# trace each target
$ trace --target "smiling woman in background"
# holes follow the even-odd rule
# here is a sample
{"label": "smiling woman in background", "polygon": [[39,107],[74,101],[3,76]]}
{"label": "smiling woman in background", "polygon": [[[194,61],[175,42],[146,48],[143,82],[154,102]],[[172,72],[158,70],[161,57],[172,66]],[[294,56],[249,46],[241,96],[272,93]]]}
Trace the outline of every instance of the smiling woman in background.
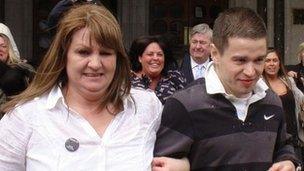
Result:
{"label": "smiling woman in background", "polygon": [[285,69],[280,59],[277,51],[273,48],[269,48],[267,54],[265,61],[265,65],[263,75],[264,79],[267,84],[280,98],[282,102],[283,107],[285,114],[285,118],[287,125],[287,133],[291,134],[292,136],[290,140],[294,146],[297,154],[300,159],[302,159],[303,152],[302,145],[304,145],[304,137],[302,123],[303,116],[300,115],[301,107],[304,101],[304,97],[301,91],[297,87],[293,79],[286,74]]}
{"label": "smiling woman in background", "polygon": [[131,60],[132,68],[132,74],[131,81],[133,87],[139,87],[144,89],[148,89],[154,91],[159,99],[164,104],[166,99],[176,91],[184,87],[186,83],[186,79],[177,69],[177,64],[171,55],[169,47],[164,43],[160,37],[156,36],[143,36],[134,40],[132,44],[130,49],[129,54]]}

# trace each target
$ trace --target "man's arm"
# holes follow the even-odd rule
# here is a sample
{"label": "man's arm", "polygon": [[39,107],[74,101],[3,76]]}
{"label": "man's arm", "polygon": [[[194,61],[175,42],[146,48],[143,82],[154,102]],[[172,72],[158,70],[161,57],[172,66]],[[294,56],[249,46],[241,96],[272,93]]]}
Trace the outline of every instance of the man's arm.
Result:
{"label": "man's arm", "polygon": [[160,128],[157,133],[157,137],[155,145],[154,154],[156,156],[163,156],[176,158],[180,158],[187,157],[191,148],[193,141],[194,134],[193,129],[193,124],[187,110],[181,102],[174,98],[169,98],[166,102],[163,110]]}
{"label": "man's arm", "polygon": [[274,154],[274,163],[270,169],[274,171],[283,169],[283,170],[287,169],[288,170],[293,170],[297,167],[300,166],[300,162],[301,163],[297,158],[294,151],[294,148],[291,141],[287,141],[287,136],[285,119],[283,117],[279,128],[276,144]]}

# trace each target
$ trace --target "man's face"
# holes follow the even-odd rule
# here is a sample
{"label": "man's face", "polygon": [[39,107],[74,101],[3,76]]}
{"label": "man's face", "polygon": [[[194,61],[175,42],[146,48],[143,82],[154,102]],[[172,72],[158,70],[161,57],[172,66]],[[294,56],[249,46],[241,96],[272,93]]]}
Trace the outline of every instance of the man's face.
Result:
{"label": "man's face", "polygon": [[203,63],[209,58],[210,54],[210,44],[211,42],[210,37],[206,34],[195,33],[190,39],[190,46],[189,51],[192,58],[195,62],[200,64]]}
{"label": "man's face", "polygon": [[266,47],[266,38],[257,39],[243,38],[228,38],[228,47],[225,48],[222,54],[220,54],[217,48],[213,45],[211,50],[212,58],[214,61],[216,71],[225,89],[228,94],[232,94],[237,97],[247,97],[253,90],[263,71],[264,67],[264,59],[266,55],[267,48]]}

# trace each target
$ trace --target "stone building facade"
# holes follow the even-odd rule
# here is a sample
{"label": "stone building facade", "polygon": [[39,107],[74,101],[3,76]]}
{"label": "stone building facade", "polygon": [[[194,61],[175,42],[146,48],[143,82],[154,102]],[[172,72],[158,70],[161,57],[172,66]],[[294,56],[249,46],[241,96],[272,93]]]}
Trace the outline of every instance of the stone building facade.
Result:
{"label": "stone building facade", "polygon": [[[216,0],[218,1],[210,0],[112,0],[105,3],[111,3],[109,7],[115,14],[122,28],[126,49],[128,49],[133,39],[141,35],[154,34],[162,34],[166,35],[174,51],[177,58],[181,58],[185,50],[187,50],[187,30],[197,23],[205,22],[211,25],[218,12],[227,8],[239,6],[251,8],[259,13],[266,22],[268,30],[268,38],[269,46],[273,46],[279,49],[284,55],[285,64],[294,64],[298,62],[295,56],[296,51],[299,43],[304,42],[304,0],[298,0]],[[22,56],[26,58],[30,61],[36,61],[40,58],[39,45],[41,30],[39,30],[39,21],[46,17],[52,5],[48,4],[56,4],[57,0],[0,0],[0,20],[10,27]]]}

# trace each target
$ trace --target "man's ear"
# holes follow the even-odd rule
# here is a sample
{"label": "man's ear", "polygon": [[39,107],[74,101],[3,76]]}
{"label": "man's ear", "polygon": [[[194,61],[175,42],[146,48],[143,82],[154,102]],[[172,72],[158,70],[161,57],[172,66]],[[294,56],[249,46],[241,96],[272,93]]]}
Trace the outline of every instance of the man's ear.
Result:
{"label": "man's ear", "polygon": [[219,51],[213,43],[210,45],[211,50],[210,48],[211,57],[214,62],[214,63],[218,63],[219,61],[220,56],[220,52]]}

